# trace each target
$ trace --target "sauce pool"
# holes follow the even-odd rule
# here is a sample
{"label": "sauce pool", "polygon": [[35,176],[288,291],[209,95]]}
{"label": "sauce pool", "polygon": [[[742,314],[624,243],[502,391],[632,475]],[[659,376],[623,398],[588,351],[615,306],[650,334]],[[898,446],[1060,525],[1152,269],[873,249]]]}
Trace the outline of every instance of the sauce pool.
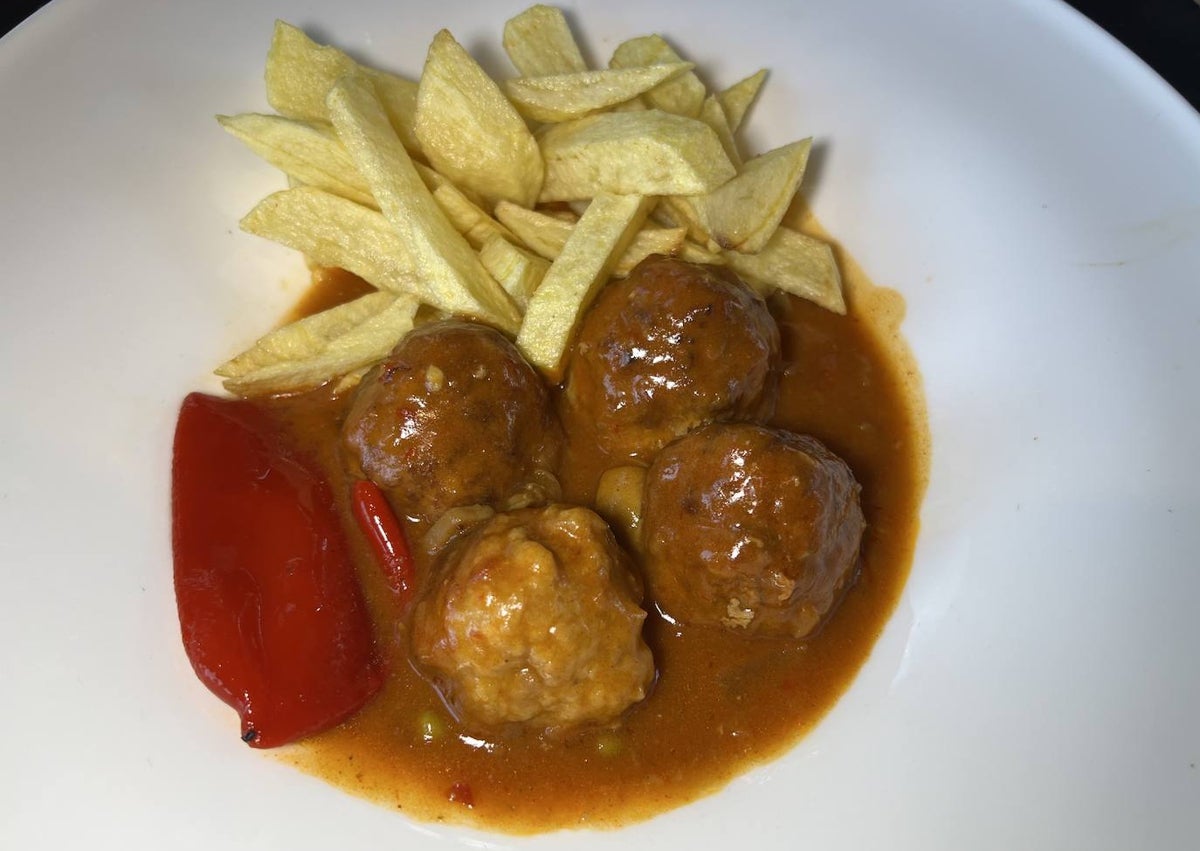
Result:
{"label": "sauce pool", "polygon": [[[645,631],[660,673],[650,697],[629,710],[616,730],[585,730],[552,743],[530,734],[513,734],[485,742],[462,731],[434,691],[409,663],[407,639],[395,601],[360,535],[349,538],[389,676],[380,694],[345,724],[280,752],[281,758],[346,790],[422,820],[460,822],[492,830],[523,834],[575,827],[610,828],[647,818],[713,791],[756,764],[781,754],[819,721],[853,680],[895,607],[909,571],[928,466],[928,437],[917,374],[897,332],[902,304],[897,294],[871,285],[850,258],[838,250],[852,311],[841,317],[793,297],[776,295],[770,302],[781,329],[785,369],[778,412],[771,424],[817,437],[847,461],[860,482],[867,525],[858,577],[820,631],[801,642],[746,637],[722,630],[671,625],[651,611]],[[338,455],[339,426],[349,400],[321,391],[268,403],[294,443],[321,466],[333,487],[345,528],[351,528],[348,480]],[[298,312],[308,313],[353,296],[361,285],[345,274],[324,272]],[[562,477],[567,498],[588,502],[601,470],[580,462]],[[828,240],[802,211],[799,226]],[[415,552],[418,585],[430,566]],[[596,454],[574,446],[568,456],[585,459]]]}

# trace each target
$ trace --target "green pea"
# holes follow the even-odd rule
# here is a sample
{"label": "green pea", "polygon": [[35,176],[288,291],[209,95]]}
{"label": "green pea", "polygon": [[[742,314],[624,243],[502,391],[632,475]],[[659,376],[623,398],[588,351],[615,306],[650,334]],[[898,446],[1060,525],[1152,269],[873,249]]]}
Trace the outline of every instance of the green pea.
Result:
{"label": "green pea", "polygon": [[622,753],[625,747],[624,739],[616,733],[608,732],[599,735],[595,742],[595,746],[597,754],[602,757],[615,757]]}
{"label": "green pea", "polygon": [[422,740],[427,743],[437,741],[445,735],[446,725],[441,716],[433,710],[424,710],[418,717],[417,721],[419,733]]}

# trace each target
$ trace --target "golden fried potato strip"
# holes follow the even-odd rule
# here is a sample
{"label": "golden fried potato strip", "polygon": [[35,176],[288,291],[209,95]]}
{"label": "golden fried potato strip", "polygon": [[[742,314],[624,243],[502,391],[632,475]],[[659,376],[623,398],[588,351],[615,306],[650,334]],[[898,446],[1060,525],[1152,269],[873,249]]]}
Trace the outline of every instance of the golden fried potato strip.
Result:
{"label": "golden fried potato strip", "polygon": [[701,121],[653,109],[639,112],[603,113],[549,127],[539,138],[546,168],[540,201],[568,201],[592,198],[600,194],[690,195],[710,192],[737,174],[714,131]]}
{"label": "golden fried potato strip", "polygon": [[587,65],[561,11],[554,7],[538,4],[531,7],[506,22],[503,32],[502,44],[512,63],[524,76],[531,77],[587,71]]}
{"label": "golden fried potato strip", "polygon": [[[704,85],[692,71],[680,75],[661,85],[644,96],[648,106],[671,113],[694,118],[699,116],[700,110],[707,93]],[[629,68],[664,63],[682,62],[680,55],[659,35],[647,35],[626,41],[617,47],[609,63],[611,68]]]}
{"label": "golden fried potato strip", "polygon": [[709,194],[682,199],[690,206],[690,215],[713,243],[722,248],[747,253],[754,253],[762,250],[778,226],[797,192],[805,171],[812,143],[810,138],[781,147],[748,161],[738,176]]}
{"label": "golden fried potato strip", "polygon": [[336,132],[370,187],[384,216],[396,230],[411,259],[416,274],[438,297],[430,303],[452,312],[471,316],[513,333],[520,324],[520,314],[505,291],[489,275],[464,237],[453,227],[429,191],[391,127],[369,82],[354,75],[341,79],[330,92],[328,107]]}
{"label": "golden fried potato strip", "polygon": [[366,295],[352,301],[304,318],[271,332],[258,340],[253,347],[216,369],[218,375],[226,376],[225,387],[232,392],[244,396],[276,395],[303,391],[322,385],[332,378],[354,372],[382,360],[412,327],[418,303],[417,298],[380,292]]}
{"label": "golden fried potato strip", "polygon": [[279,116],[248,113],[232,116],[217,116],[221,126],[262,158],[302,184],[319,188],[361,204],[374,207],[375,201],[366,182],[358,172],[330,125]]}
{"label": "golden fried potato strip", "polygon": [[[573,221],[537,211],[533,211],[502,202],[497,208],[497,216],[522,243],[548,260],[554,260],[560,255],[577,224]],[[646,257],[656,254],[673,255],[680,251],[686,238],[686,229],[681,227],[660,228],[644,227],[635,234],[628,247],[618,260],[613,269],[613,275],[624,276]]]}
{"label": "golden fried potato strip", "polygon": [[541,283],[550,265],[548,260],[514,244],[498,233],[489,236],[479,251],[481,263],[513,299],[522,311],[526,309],[530,298]]}
{"label": "golden fried potato strip", "polygon": [[755,254],[746,254],[734,251],[723,252],[721,256],[725,263],[747,282],[763,292],[779,289],[796,295],[838,314],[846,314],[846,304],[843,293],[840,273],[831,246],[821,241],[782,226],[776,230],[762,250]]}
{"label": "golden fried potato strip", "polygon": [[420,156],[420,146],[413,131],[417,102],[417,84],[409,80],[361,65],[336,47],[319,45],[298,28],[282,21],[276,21],[272,42],[268,52],[265,75],[268,102],[277,112],[287,117],[312,121],[328,121],[326,102],[328,94],[338,79],[347,74],[359,73],[370,79],[393,128],[406,148],[415,155]]}
{"label": "golden fried potato strip", "polygon": [[475,192],[490,203],[506,199],[526,206],[533,206],[541,187],[544,169],[541,153],[524,120],[495,83],[447,30],[441,30],[430,46],[418,90],[415,133],[428,160],[437,170],[460,186]]}
{"label": "golden fried potato strip", "polygon": [[746,114],[750,107],[756,99],[768,72],[763,68],[715,95],[724,109],[731,130],[736,132],[743,122]]}
{"label": "golden fried potato strip", "polygon": [[678,62],[631,68],[587,71],[549,76],[519,78],[504,82],[504,91],[522,115],[532,120],[547,123],[561,122],[605,110],[632,99],[662,83],[694,68],[692,63]]}
{"label": "golden fried potato strip", "polygon": [[555,383],[561,378],[561,361],[581,317],[644,221],[654,199],[640,196],[601,194],[594,198],[530,300],[517,339],[517,344],[527,359]]}

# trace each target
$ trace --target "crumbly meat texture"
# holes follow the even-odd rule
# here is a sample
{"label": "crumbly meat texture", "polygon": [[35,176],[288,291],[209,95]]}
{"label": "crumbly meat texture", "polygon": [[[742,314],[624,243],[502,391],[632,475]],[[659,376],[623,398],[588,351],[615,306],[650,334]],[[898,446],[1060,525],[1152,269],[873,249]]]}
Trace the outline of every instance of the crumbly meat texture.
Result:
{"label": "crumbly meat texture", "polygon": [[729,271],[659,256],[641,262],[625,279],[608,283],[586,314],[570,355],[561,406],[563,421],[572,432],[590,435],[615,464],[633,460],[648,464],[660,448],[691,429],[708,422],[734,420],[765,421],[774,411],[777,396],[780,332],[763,299]]}
{"label": "crumbly meat texture", "polygon": [[415,608],[411,636],[414,656],[467,726],[485,730],[513,723],[541,730],[564,730],[586,723],[605,724],[645,697],[655,677],[654,659],[641,634],[646,614],[639,605],[641,590],[627,559],[602,519],[586,508],[552,505],[496,515],[446,550],[429,594]]}
{"label": "crumbly meat texture", "polygon": [[652,597],[669,616],[681,622],[718,625],[750,633],[798,638],[809,634],[832,608],[854,572],[865,523],[859,501],[860,488],[848,466],[814,438],[748,424],[709,425],[673,443],[660,453],[646,476],[643,528],[644,566]]}
{"label": "crumbly meat texture", "polygon": [[431,523],[452,507],[476,504],[496,504],[528,482],[538,469],[553,469],[561,446],[561,430],[546,385],[508,339],[488,326],[451,319],[426,325],[409,333],[386,360],[362,381],[343,427],[343,444],[353,472],[359,471],[385,489],[394,508],[403,515]]}

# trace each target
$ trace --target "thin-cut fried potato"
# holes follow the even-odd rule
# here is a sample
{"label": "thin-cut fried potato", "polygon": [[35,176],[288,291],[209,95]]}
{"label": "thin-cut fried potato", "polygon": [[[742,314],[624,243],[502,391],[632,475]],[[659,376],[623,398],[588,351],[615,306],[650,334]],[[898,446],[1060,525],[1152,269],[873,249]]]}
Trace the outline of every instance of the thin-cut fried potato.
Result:
{"label": "thin-cut fried potato", "polygon": [[[559,257],[572,233],[577,227],[576,223],[537,211],[532,211],[503,201],[497,208],[497,215],[522,243],[549,261]],[[686,228],[676,227],[672,228],[642,228],[635,235],[613,268],[613,275],[624,276],[642,260],[653,254],[673,255],[680,251],[686,238]]]}
{"label": "thin-cut fried potato", "polygon": [[312,357],[323,351],[331,340],[341,337],[395,302],[397,295],[377,291],[278,328],[258,339],[253,346],[216,368],[215,374],[228,378],[236,378],[280,363],[297,361]]}
{"label": "thin-cut fried potato", "polygon": [[[469,316],[514,334],[527,359],[555,381],[579,319],[608,277],[624,275],[650,254],[671,254],[693,262],[726,266],[764,294],[779,288],[842,314],[847,309],[832,247],[780,223],[802,180],[812,140],[794,142],[743,163],[735,135],[764,84],[765,69],[709,96],[691,65],[657,34],[631,39],[617,47],[606,71],[589,69],[561,11],[538,4],[506,22],[503,47],[523,76],[498,85],[444,29],[433,38],[419,83],[362,66],[338,49],[318,44],[297,28],[277,20],[266,68],[267,97],[279,115],[217,116],[225,129],[286,174],[290,189],[265,198],[241,221],[244,230],[300,250],[312,267],[337,266],[358,275],[381,291],[278,329],[217,370],[231,392],[249,395],[298,392],[328,382],[340,392],[351,387],[420,319],[454,314]],[[535,138],[525,120],[545,124]],[[661,227],[644,226],[650,213]]]}
{"label": "thin-cut fried potato", "polygon": [[260,203],[240,221],[243,230],[302,252],[311,264],[344,269],[364,279],[377,288],[397,293],[410,293],[437,304],[439,297],[437,291],[427,288],[417,273],[407,250],[398,233],[379,212],[343,198],[312,187],[301,187],[273,193]]}
{"label": "thin-cut fried potato", "polygon": [[577,220],[561,218],[546,212],[531,210],[506,202],[502,202],[496,206],[496,216],[523,245],[548,260],[555,260],[561,252]]}
{"label": "thin-cut fried potato", "polygon": [[340,396],[356,388],[369,371],[369,367],[363,367],[347,373],[339,377],[334,385],[332,392],[334,396]]}
{"label": "thin-cut fried potato", "polygon": [[329,92],[338,79],[347,74],[361,73],[370,79],[393,128],[406,148],[415,155],[420,155],[420,146],[413,131],[417,102],[417,83],[400,77],[360,65],[336,47],[318,45],[300,29],[282,21],[276,21],[273,39],[268,52],[265,75],[268,102],[278,112],[287,117],[305,120],[328,121],[326,101]]}
{"label": "thin-cut fried potato", "polygon": [[445,182],[432,191],[433,196],[454,227],[460,232],[475,249],[479,250],[492,235],[510,239],[514,236],[505,227],[472,201],[451,183]]}
{"label": "thin-cut fried potato", "polygon": [[559,122],[585,116],[625,102],[694,67],[693,63],[678,62],[631,68],[587,71],[539,77],[525,77],[507,81],[504,85],[505,92],[521,114],[532,120],[547,123]]}
{"label": "thin-cut fried potato", "polygon": [[695,217],[714,243],[722,248],[748,253],[761,250],[780,223],[798,189],[804,173],[812,143],[810,138],[781,147],[748,161],[738,176],[709,194],[687,198],[695,212]]}
{"label": "thin-cut fried potato", "polygon": [[767,70],[763,69],[734,84],[716,95],[724,110],[731,130],[736,132],[743,122],[746,113],[757,97],[767,74]]}
{"label": "thin-cut fried potato", "polygon": [[639,96],[622,103],[615,105],[610,111],[617,112],[638,112],[647,110],[649,108],[643,99]]}
{"label": "thin-cut fried potato", "polygon": [[756,254],[747,254],[731,251],[723,252],[722,256],[726,264],[748,283],[763,291],[778,289],[794,294],[838,314],[846,314],[846,308],[840,274],[830,245],[781,225],[774,233],[764,248]]}
{"label": "thin-cut fried potato", "polygon": [[586,71],[587,65],[561,11],[553,7],[539,4],[531,7],[506,22],[503,33],[503,46],[512,63],[522,75],[532,77]]}
{"label": "thin-cut fried potato", "polygon": [[595,197],[531,299],[517,338],[517,344],[527,359],[556,383],[561,377],[561,361],[579,320],[644,221],[653,202],[653,198],[602,193]]}
{"label": "thin-cut fried potato", "polygon": [[[668,196],[660,199],[660,203],[656,209],[655,215],[663,221],[673,226],[681,226],[687,229],[689,238],[699,243],[706,243],[710,241],[707,229],[702,224],[693,205],[687,196]],[[717,250],[715,245],[712,250]]]}
{"label": "thin-cut fried potato", "polygon": [[701,264],[727,266],[763,295],[778,289],[794,294],[839,314],[844,314],[846,310],[840,275],[832,249],[828,244],[781,225],[761,252],[754,254],[745,254],[734,251],[717,252],[686,239],[676,256],[686,261]]}
{"label": "thin-cut fried potato", "polygon": [[737,174],[712,128],[697,120],[656,110],[639,112],[603,113],[552,126],[539,138],[547,169],[539,200],[544,201],[566,201],[590,198],[602,193],[660,195],[688,195],[708,193]]}
{"label": "thin-cut fried potato", "polygon": [[250,349],[217,369],[217,375],[226,376],[225,387],[232,392],[246,396],[282,394],[307,390],[381,360],[412,327],[418,304],[417,298],[386,293],[373,293],[302,319],[267,334]]}
{"label": "thin-cut fried potato", "polygon": [[714,130],[732,164],[740,171],[743,163],[742,158],[724,109],[715,95],[710,95],[705,99],[698,118]]}
{"label": "thin-cut fried potato", "polygon": [[437,170],[460,186],[476,192],[489,203],[504,199],[532,207],[542,185],[543,161],[537,144],[524,121],[496,84],[447,30],[441,30],[430,46],[419,86],[415,130],[427,159]]}
{"label": "thin-cut fried potato", "polygon": [[241,114],[234,116],[217,116],[221,126],[261,157],[301,184],[316,187],[364,205],[376,206],[369,188],[329,125],[272,115],[254,114]]}
{"label": "thin-cut fried potato", "polygon": [[463,189],[435,170],[414,160],[413,164],[418,174],[431,193],[444,186],[449,186],[459,194],[476,206],[480,206],[483,202],[477,194],[471,191]]}
{"label": "thin-cut fried potato", "polygon": [[619,258],[612,272],[617,276],[626,276],[641,261],[652,255],[677,255],[686,239],[686,228],[644,228],[639,230],[627,249]]}
{"label": "thin-cut fried potato", "polygon": [[396,230],[411,259],[415,273],[437,297],[429,302],[450,312],[470,315],[512,332],[519,326],[520,316],[508,295],[486,272],[466,239],[455,230],[429,191],[389,124],[370,84],[360,77],[345,77],[330,92],[329,111],[335,129],[358,169],[368,182],[384,216]]}
{"label": "thin-cut fried potato", "polygon": [[726,260],[720,252],[715,252],[690,240],[685,240],[678,253],[678,257],[689,262],[708,265],[726,265]]}
{"label": "thin-cut fried potato", "polygon": [[481,263],[513,299],[521,310],[525,310],[533,293],[541,283],[550,265],[549,261],[515,245],[498,233],[488,236],[479,253]]}
{"label": "thin-cut fried potato", "polygon": [[[706,94],[706,88],[693,71],[688,71],[659,86],[643,96],[650,107],[668,112],[693,118],[698,116]],[[683,61],[677,52],[659,35],[649,35],[628,40],[617,47],[609,64],[611,68],[627,68]]]}

